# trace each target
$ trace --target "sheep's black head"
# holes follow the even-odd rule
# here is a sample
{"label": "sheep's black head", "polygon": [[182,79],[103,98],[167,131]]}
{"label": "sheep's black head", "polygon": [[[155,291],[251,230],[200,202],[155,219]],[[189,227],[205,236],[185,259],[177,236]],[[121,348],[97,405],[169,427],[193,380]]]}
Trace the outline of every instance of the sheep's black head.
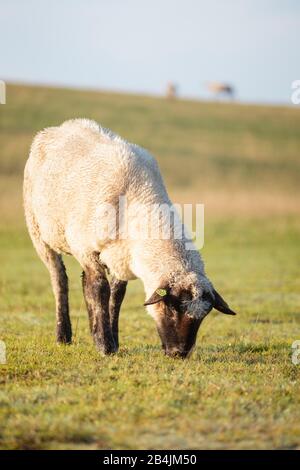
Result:
{"label": "sheep's black head", "polygon": [[151,296],[143,305],[150,306],[149,310],[156,322],[158,332],[162,342],[162,346],[167,356],[185,358],[189,356],[194,347],[198,330],[202,321],[209,312],[214,308],[223,313],[231,315],[236,315],[224,300],[209,283],[204,287],[200,285],[183,286],[182,283],[171,285],[163,283]]}

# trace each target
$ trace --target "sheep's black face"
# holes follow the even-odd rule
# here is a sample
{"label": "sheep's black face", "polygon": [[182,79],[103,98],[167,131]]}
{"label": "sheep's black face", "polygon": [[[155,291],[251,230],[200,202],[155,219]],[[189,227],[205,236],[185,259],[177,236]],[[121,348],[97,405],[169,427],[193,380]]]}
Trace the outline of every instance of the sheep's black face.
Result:
{"label": "sheep's black face", "polygon": [[[202,321],[209,312],[214,308],[226,314],[235,315],[235,313],[229,308],[227,304],[218,293],[214,290],[205,291],[201,288],[197,290],[192,288],[188,289],[163,287],[156,290],[145,305],[151,306],[150,312],[156,321],[157,329],[162,342],[162,346],[166,355],[173,357],[187,358],[192,351],[195,344],[198,330]],[[198,295],[192,295],[196,291]]]}
{"label": "sheep's black face", "polygon": [[202,320],[203,319],[195,318],[171,306],[162,305],[161,312],[156,317],[157,328],[165,354],[172,357],[187,358],[192,351],[194,347],[198,330]]}
{"label": "sheep's black face", "polygon": [[205,310],[203,307],[204,303],[193,298],[192,291],[186,289],[177,291],[173,288],[172,292],[165,289],[159,289],[155,292],[163,298],[154,296],[145,304],[152,305],[151,312],[156,322],[158,332],[161,339],[162,345],[166,355],[173,357],[179,357],[184,358],[188,357],[194,347],[196,340],[198,330],[203,318],[207,315],[212,308],[212,301],[205,305]]}

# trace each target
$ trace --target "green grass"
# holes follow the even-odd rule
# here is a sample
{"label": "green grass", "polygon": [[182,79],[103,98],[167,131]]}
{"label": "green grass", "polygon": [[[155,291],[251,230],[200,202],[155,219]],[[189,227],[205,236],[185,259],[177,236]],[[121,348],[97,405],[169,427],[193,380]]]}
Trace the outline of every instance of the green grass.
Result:
{"label": "green grass", "polygon": [[[300,261],[299,176],[300,113],[296,109],[196,103],[180,101],[171,103],[152,98],[66,90],[8,86],[7,105],[0,107],[0,244],[1,248],[0,299],[0,337],[7,345],[7,365],[0,365],[0,447],[9,449],[76,448],[98,449],[117,448],[300,448],[300,367],[291,363],[291,343],[300,337]],[[102,357],[96,352],[88,332],[88,322],[81,292],[80,269],[72,258],[65,258],[69,274],[74,343],[66,347],[56,345],[54,303],[47,271],[36,255],[24,226],[21,203],[21,174],[33,134],[42,127],[55,124],[74,116],[92,117],[128,138],[149,148],[157,156],[171,193],[180,201],[204,201],[206,205],[205,245],[202,251],[209,277],[238,314],[235,318],[212,312],[205,320],[200,331],[196,350],[188,361],[174,360],[163,356],[153,320],[145,313],[143,288],[139,280],[131,283],[121,312],[120,351],[115,357]]]}

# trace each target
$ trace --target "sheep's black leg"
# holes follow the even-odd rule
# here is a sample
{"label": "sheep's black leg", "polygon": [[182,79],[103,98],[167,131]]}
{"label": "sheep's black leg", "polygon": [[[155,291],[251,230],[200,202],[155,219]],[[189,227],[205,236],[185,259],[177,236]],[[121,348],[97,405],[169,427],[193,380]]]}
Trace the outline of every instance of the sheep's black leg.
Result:
{"label": "sheep's black leg", "polygon": [[[37,252],[43,262],[49,271],[56,304],[56,338],[59,343],[71,343],[72,339],[72,331],[69,313],[68,294],[68,279],[65,267],[61,255],[48,246],[42,239],[39,226],[32,211],[31,203],[28,199],[25,204],[26,218],[30,235]],[[26,199],[29,197],[28,193]]]}
{"label": "sheep's black leg", "polygon": [[56,338],[58,343],[70,344],[72,340],[72,332],[71,323],[69,315],[68,292],[68,279],[62,257],[51,249],[46,244],[42,251],[42,245],[39,246],[39,252],[42,258],[49,270],[51,279],[52,286],[56,302]]}
{"label": "sheep's black leg", "polygon": [[110,324],[109,311],[109,306],[110,288],[109,283],[104,274],[101,272],[90,269],[86,269],[83,278],[83,287],[84,295],[90,319],[90,323],[92,327],[92,333],[97,349],[106,354],[110,354],[116,352],[117,349],[113,337]]}
{"label": "sheep's black leg", "polygon": [[110,296],[109,307],[110,322],[113,336],[116,347],[118,348],[119,344],[118,331],[119,316],[121,305],[123,301],[126,291],[127,281],[121,281],[113,277],[110,283],[110,288],[111,292]]}
{"label": "sheep's black leg", "polygon": [[64,343],[69,344],[72,340],[72,332],[71,323],[69,315],[68,294],[68,279],[63,261],[59,255],[57,255],[55,264],[56,266],[56,272],[51,274],[53,289],[55,294],[57,307],[56,308],[57,323],[56,330],[56,335],[58,343]]}

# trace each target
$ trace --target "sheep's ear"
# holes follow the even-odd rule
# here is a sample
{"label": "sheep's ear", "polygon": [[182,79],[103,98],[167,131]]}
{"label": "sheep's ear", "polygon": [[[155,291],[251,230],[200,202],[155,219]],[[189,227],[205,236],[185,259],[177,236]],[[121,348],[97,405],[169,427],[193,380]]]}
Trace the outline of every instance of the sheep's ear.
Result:
{"label": "sheep's ear", "polygon": [[164,300],[167,297],[168,293],[167,289],[165,288],[158,288],[144,304],[144,306],[155,304],[159,302]]}
{"label": "sheep's ear", "polygon": [[226,302],[216,290],[214,288],[213,292],[215,297],[213,307],[217,310],[225,314],[232,315],[236,315],[236,313],[230,309],[230,308]]}

